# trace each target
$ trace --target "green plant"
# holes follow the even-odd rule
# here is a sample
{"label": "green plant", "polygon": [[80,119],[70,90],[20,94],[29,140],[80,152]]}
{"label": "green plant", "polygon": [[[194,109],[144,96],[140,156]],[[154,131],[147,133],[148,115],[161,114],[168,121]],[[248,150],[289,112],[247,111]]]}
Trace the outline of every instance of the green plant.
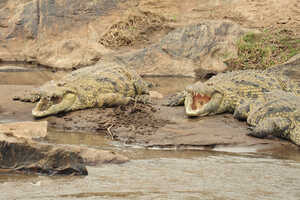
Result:
{"label": "green plant", "polygon": [[237,58],[229,58],[226,62],[230,70],[237,69],[264,69],[273,65],[282,63],[286,61],[296,54],[300,53],[300,39],[296,38],[293,38],[293,36],[290,32],[286,31],[281,31],[273,32],[266,30],[262,31],[264,32],[258,34],[254,33],[247,33],[237,42],[238,54]]}

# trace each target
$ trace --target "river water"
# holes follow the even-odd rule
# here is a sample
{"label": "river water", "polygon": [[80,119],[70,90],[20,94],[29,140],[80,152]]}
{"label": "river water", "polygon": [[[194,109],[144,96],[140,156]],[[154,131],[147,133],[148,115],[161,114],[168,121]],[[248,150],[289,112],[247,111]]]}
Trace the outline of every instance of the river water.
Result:
{"label": "river water", "polygon": [[41,199],[45,200],[56,199],[145,199],[192,199],[200,199],[223,200],[234,199],[238,200],[243,199],[247,200],[254,199],[264,200],[263,199],[277,200],[275,199],[296,200],[300,198],[300,180],[299,176],[300,172],[300,162],[295,160],[281,159],[256,155],[229,154],[201,151],[191,152],[187,151],[181,152],[145,152],[144,159],[134,159],[125,164],[119,165],[104,165],[101,167],[88,167],[89,175],[85,177],[57,177],[35,176],[13,175],[0,175],[0,199],[6,200],[13,199]]}
{"label": "river water", "polygon": [[[103,136],[90,133],[65,133],[55,130],[51,130],[46,142],[87,146],[95,148],[113,150],[129,157],[132,161],[119,165],[110,164],[96,167],[88,167],[89,175],[84,177],[53,177],[33,175],[11,174],[0,174],[0,200],[25,200],[29,199],[50,200],[62,200],[77,199],[81,200],[104,199],[136,199],[140,200],[165,199],[192,200],[196,199],[211,200],[283,200],[300,200],[300,152],[283,152],[263,153],[242,151],[234,153],[230,152],[178,150],[149,150],[141,148],[125,146],[117,142],[109,140]],[[39,83],[38,84],[56,77],[52,72],[18,72],[20,73],[6,71],[0,72],[0,84],[1,94],[6,94],[3,88],[10,88]],[[181,89],[193,80],[187,79],[174,79],[159,78],[151,80],[160,84],[160,90],[162,94]],[[22,77],[26,80],[39,80],[36,82],[22,82]],[[32,78],[24,78],[25,75]],[[41,81],[36,77],[42,77]]]}

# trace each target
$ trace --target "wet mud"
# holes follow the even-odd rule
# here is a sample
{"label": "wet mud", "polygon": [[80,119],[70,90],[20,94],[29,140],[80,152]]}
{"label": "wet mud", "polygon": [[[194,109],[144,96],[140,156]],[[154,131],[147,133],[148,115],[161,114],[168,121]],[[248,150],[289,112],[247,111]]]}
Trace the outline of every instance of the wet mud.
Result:
{"label": "wet mud", "polygon": [[159,105],[152,105],[137,104],[111,108],[97,108],[78,111],[59,116],[52,116],[42,120],[48,120],[50,128],[67,132],[88,132],[99,135],[105,136],[108,140],[121,142],[124,145],[133,146],[137,146],[149,149],[182,150],[210,150],[239,152],[248,152],[263,151],[270,152],[276,149],[291,149],[296,150],[299,148],[288,141],[275,138],[260,139],[248,135],[249,131],[246,123],[238,121],[229,114],[218,115],[199,119],[186,117],[182,107],[176,107],[172,108]]}
{"label": "wet mud", "polygon": [[[154,106],[136,103],[132,103],[126,106],[121,106],[113,108],[97,108],[85,110],[77,111],[60,116],[51,116],[46,119],[49,123],[50,127],[66,131],[79,131],[92,132],[101,134],[105,133],[110,139],[115,140],[119,140],[123,141],[127,143],[133,143],[135,140],[135,136],[142,135],[154,135],[158,128],[162,127],[169,123],[168,120],[161,118],[156,117],[155,112],[156,114],[157,110]],[[119,133],[121,130],[134,134],[126,137],[121,137]]]}

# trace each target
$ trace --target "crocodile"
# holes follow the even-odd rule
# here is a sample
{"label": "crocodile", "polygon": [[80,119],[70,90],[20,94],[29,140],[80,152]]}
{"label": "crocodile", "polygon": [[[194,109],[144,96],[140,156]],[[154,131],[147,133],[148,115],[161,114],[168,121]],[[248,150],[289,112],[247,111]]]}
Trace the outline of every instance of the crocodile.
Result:
{"label": "crocodile", "polygon": [[297,84],[288,78],[282,75],[278,75],[275,73],[258,70],[240,70],[236,71],[228,72],[218,74],[205,82],[200,82],[200,81],[186,87],[185,91],[181,92],[170,98],[169,102],[166,104],[170,106],[185,105],[186,116],[205,116],[228,112],[233,113],[238,104],[241,99],[255,99],[267,92],[277,89],[293,93],[296,95],[300,95],[300,89]]}
{"label": "crocodile", "polygon": [[266,137],[270,135],[290,140],[295,144],[300,145],[300,97],[292,93],[279,90],[275,90],[266,93],[255,100],[241,100],[240,104],[236,109],[234,113],[234,117],[240,120],[246,120],[247,122],[252,128],[250,135],[257,137],[262,138]]}
{"label": "crocodile", "polygon": [[24,101],[38,102],[34,109],[32,111],[32,115],[36,117],[42,117],[59,113],[96,107],[109,107],[128,104],[130,101],[139,97],[147,96],[149,93],[147,84],[135,71],[118,64],[111,62],[101,63],[92,66],[79,69],[72,72],[66,75],[57,81],[53,80],[48,82],[36,90],[32,91],[30,95],[19,98],[19,100]]}

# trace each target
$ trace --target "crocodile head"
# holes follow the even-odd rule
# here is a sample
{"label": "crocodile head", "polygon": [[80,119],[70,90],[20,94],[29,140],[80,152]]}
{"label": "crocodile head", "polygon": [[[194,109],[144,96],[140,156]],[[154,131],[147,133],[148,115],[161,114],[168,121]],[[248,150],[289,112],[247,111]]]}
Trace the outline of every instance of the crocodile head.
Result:
{"label": "crocodile head", "polygon": [[197,83],[186,87],[185,107],[186,115],[189,116],[204,116],[216,114],[219,112],[219,108],[221,104],[223,97],[223,95],[213,87],[200,82]]}
{"label": "crocodile head", "polygon": [[39,101],[35,107],[32,111],[32,115],[36,117],[42,117],[55,114],[62,112],[70,111],[76,101],[77,97],[76,93],[70,89],[63,86],[52,85],[48,85],[48,86],[42,88]]}

